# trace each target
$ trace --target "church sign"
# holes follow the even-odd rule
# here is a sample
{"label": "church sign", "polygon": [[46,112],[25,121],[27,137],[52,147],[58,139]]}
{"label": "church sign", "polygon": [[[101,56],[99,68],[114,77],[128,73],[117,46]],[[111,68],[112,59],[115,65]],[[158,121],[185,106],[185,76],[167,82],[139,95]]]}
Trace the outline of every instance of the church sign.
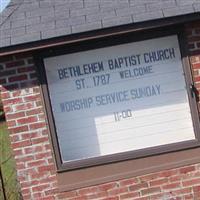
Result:
{"label": "church sign", "polygon": [[195,136],[191,112],[179,44],[177,34],[168,36],[151,39],[84,51],[44,58],[44,64],[50,101],[60,155],[62,163],[69,163],[116,155],[121,155],[132,152],[148,149],[195,140]]}

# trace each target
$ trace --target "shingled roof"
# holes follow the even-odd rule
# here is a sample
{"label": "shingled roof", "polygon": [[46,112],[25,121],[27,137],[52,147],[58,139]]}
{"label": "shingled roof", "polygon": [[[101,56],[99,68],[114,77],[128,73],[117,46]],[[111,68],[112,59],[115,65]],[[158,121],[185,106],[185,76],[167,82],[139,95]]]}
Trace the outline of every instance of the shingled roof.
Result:
{"label": "shingled roof", "polygon": [[0,47],[4,47],[12,45],[21,44],[70,34],[120,25],[121,24],[127,24],[140,22],[154,19],[158,19],[199,12],[200,10],[200,0],[11,0],[11,2],[7,8],[0,14]]}

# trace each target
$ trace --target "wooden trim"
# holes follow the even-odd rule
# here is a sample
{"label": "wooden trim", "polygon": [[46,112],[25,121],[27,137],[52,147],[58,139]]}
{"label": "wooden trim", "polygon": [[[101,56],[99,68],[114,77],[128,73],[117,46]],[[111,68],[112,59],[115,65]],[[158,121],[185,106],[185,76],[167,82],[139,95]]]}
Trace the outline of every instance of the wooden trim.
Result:
{"label": "wooden trim", "polygon": [[[189,86],[192,82],[190,71],[188,70],[189,66],[188,60],[186,56],[187,52],[182,49],[186,49],[183,44],[184,44],[184,37],[182,36],[183,30],[179,27],[171,27],[169,32],[168,28],[160,28],[156,30],[150,30],[147,32],[129,33],[123,34],[119,36],[110,38],[111,37],[106,37],[101,40],[96,39],[92,42],[85,41],[77,45],[71,46],[67,46],[61,49],[51,49],[46,52],[40,52],[40,54],[34,57],[38,58],[37,65],[39,68],[40,79],[42,84],[42,88],[49,122],[50,129],[52,134],[52,139],[57,163],[58,171],[63,171],[68,170],[79,169],[85,167],[94,166],[106,163],[112,163],[135,158],[144,157],[152,155],[175,151],[199,146],[199,140],[194,140],[190,141],[171,144],[148,148],[129,152],[121,153],[93,158],[86,159],[79,161],[72,161],[68,163],[62,163],[57,136],[55,128],[55,123],[51,106],[48,89],[46,75],[42,59],[46,57],[54,56],[68,53],[84,51],[90,49],[98,48],[125,43],[153,38],[158,37],[162,37],[167,35],[178,34],[179,38],[179,42],[181,45],[182,56],[184,56],[184,69],[186,76],[186,81],[188,90],[189,90]],[[195,130],[196,137],[199,139],[198,133],[200,129],[199,125],[197,128],[198,112],[197,114],[196,104],[189,94],[190,103],[193,115]]]}
{"label": "wooden trim", "polygon": [[34,55],[34,60],[37,67],[38,77],[39,75],[41,93],[42,95],[42,99],[43,105],[45,109],[46,118],[48,122],[51,141],[52,145],[52,149],[54,150],[54,154],[57,168],[60,169],[62,165],[61,160],[60,150],[58,142],[58,140],[55,128],[55,122],[53,117],[51,105],[50,101],[49,94],[47,86],[47,82],[46,75],[42,58],[38,55]]}
{"label": "wooden trim", "polygon": [[[193,79],[191,65],[189,57],[190,53],[188,47],[188,46],[186,43],[186,34],[183,28],[179,37],[179,42],[181,53],[183,68],[186,84],[186,90],[187,88],[189,102],[192,115],[192,118],[195,135],[197,141],[200,141],[200,125],[199,121],[200,117],[200,114],[198,110],[198,106],[197,104],[199,100],[196,94],[192,95],[192,92],[197,92],[195,91],[191,91],[191,85],[195,84]],[[195,88],[194,88],[195,90],[197,89]]]}
{"label": "wooden trim", "polygon": [[107,165],[102,165],[94,167],[71,171],[59,173],[57,175],[59,190],[61,192],[73,190],[94,185],[101,184],[108,182],[116,181],[122,179],[130,178],[143,175],[145,174],[154,173],[159,171],[172,169],[198,163],[200,163],[200,147],[195,149],[185,150],[154,156],[126,161],[122,162],[114,163]]}
{"label": "wooden trim", "polygon": [[[46,113],[49,125],[58,172],[58,179],[60,187],[62,191],[75,189],[81,187],[85,187],[93,184],[97,184],[122,178],[127,178],[136,175],[140,175],[143,173],[149,173],[154,172],[157,170],[168,169],[171,167],[177,167],[182,166],[185,164],[190,164],[200,161],[198,156],[196,156],[200,149],[200,137],[199,114],[197,110],[197,104],[196,99],[191,96],[190,89],[190,84],[193,83],[187,49],[183,26],[177,26],[172,26],[162,27],[145,30],[141,30],[137,32],[133,31],[123,32],[120,34],[98,38],[89,39],[73,44],[72,43],[59,47],[50,48],[45,51],[39,51],[34,55],[40,77],[41,87],[44,98],[44,105],[46,108]],[[66,163],[62,163],[55,127],[55,122],[53,116],[47,83],[47,80],[43,60],[44,58],[59,55],[70,53],[83,51],[100,48],[108,46],[121,44],[148,39],[159,37],[162,37],[177,34],[179,39],[180,49],[183,61],[183,68],[185,75],[189,101],[191,109],[196,138],[195,140],[165,145],[134,151],[105,156]],[[163,164],[166,160],[170,162]],[[146,163],[145,167],[140,167],[145,165],[142,163]],[[130,166],[134,166],[131,170]],[[95,175],[91,175],[93,172]]]}

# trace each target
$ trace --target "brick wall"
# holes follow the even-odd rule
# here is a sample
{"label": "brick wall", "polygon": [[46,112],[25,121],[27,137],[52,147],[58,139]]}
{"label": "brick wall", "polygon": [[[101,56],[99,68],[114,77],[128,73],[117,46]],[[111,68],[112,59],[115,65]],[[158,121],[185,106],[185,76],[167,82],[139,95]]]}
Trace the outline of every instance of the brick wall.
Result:
{"label": "brick wall", "polygon": [[[110,200],[132,199],[137,200],[157,200],[161,199],[165,200],[169,199],[174,200],[200,200],[200,163],[175,169],[168,170],[142,176],[94,186],[73,191],[62,193],[58,193],[55,168],[46,119],[45,117],[41,94],[34,63],[31,55],[25,54],[0,58],[0,74],[1,94],[6,115],[7,123],[9,129],[12,146],[16,162],[18,179],[21,185],[22,193],[24,200],[36,199],[47,200],[56,199],[79,200],[93,199]],[[188,45],[191,53],[190,60],[194,79],[196,86],[200,92],[200,23],[194,23],[186,26],[186,30],[188,38]]]}
{"label": "brick wall", "polygon": [[25,200],[36,199],[51,199],[51,194],[54,190],[56,186],[56,179],[55,168],[51,151],[50,145],[44,113],[42,105],[39,85],[37,79],[35,68],[32,58],[27,55],[18,55],[9,57],[1,58],[0,71],[0,81],[3,85],[1,88],[1,95],[6,115],[7,124],[9,129],[12,146],[16,161],[18,180],[21,182],[22,194]]}

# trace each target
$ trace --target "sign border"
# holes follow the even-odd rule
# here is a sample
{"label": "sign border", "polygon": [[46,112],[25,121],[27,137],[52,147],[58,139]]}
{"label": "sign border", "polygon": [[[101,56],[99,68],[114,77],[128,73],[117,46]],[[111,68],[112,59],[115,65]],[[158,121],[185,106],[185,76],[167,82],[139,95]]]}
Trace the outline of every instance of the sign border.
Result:
{"label": "sign border", "polygon": [[[52,48],[46,51],[36,53],[34,57],[36,64],[42,91],[44,104],[47,118],[55,156],[58,172],[66,171],[101,165],[128,160],[162,154],[165,153],[178,151],[193,148],[200,146],[200,133],[199,116],[197,104],[197,98],[192,97],[190,86],[194,84],[193,83],[189,59],[188,56],[189,53],[186,46],[186,42],[181,25],[180,27],[168,27],[155,29],[151,29],[148,31],[143,31],[124,33],[122,31],[121,35],[115,36],[111,36],[94,39],[90,41],[86,40],[76,44],[73,44],[56,48]],[[164,145],[126,152],[86,159],[73,161],[62,163],[59,145],[55,127],[55,123],[48,89],[46,74],[43,59],[49,57],[67,54],[89,50],[117,45],[122,44],[150,39],[161,37],[169,36],[171,35],[177,35],[182,59],[183,69],[185,75],[186,85],[191,112],[195,135],[195,140],[186,141],[170,144]]]}

